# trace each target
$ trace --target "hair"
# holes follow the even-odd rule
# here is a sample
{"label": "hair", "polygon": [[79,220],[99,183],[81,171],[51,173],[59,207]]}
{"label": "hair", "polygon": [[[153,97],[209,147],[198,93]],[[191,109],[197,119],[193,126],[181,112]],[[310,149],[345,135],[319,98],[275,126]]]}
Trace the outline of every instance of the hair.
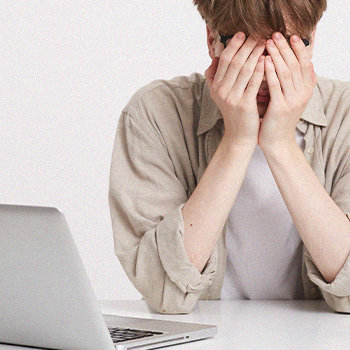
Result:
{"label": "hair", "polygon": [[278,31],[286,35],[287,28],[292,31],[291,34],[296,34],[310,39],[310,35],[315,28],[327,7],[327,0],[193,0],[194,5],[196,5],[199,12],[210,28],[216,31],[222,35],[233,35],[240,30],[247,35],[251,35],[255,37],[270,38],[273,33]]}

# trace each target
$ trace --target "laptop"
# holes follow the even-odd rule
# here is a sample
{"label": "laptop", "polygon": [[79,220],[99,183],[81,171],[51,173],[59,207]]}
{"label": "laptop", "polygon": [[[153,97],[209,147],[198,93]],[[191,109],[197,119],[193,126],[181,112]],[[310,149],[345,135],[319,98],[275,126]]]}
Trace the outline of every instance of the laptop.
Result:
{"label": "laptop", "polygon": [[153,349],[214,336],[217,332],[217,326],[188,323],[102,315],[97,301],[65,218],[63,214],[55,208],[11,205],[1,204],[0,209],[0,343],[50,349],[79,350],[147,349]]}

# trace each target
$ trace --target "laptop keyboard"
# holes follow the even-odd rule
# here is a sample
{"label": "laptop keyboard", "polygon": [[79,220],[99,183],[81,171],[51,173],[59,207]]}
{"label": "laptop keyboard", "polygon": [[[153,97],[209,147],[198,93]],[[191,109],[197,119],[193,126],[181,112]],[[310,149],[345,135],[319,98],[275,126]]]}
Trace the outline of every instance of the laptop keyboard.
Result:
{"label": "laptop keyboard", "polygon": [[126,328],[122,328],[116,327],[114,328],[109,328],[109,331],[111,335],[113,342],[116,343],[129,340],[137,339],[163,334],[162,332],[149,331]]}

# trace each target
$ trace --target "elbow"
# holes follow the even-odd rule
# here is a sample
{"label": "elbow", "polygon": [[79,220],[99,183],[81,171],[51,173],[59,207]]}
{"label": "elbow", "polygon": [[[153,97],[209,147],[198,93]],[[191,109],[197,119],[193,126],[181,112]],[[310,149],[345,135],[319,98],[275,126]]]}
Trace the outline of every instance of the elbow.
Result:
{"label": "elbow", "polygon": [[194,293],[183,293],[177,288],[172,288],[171,293],[164,292],[156,298],[147,298],[145,295],[144,298],[149,307],[158,313],[165,314],[187,314],[191,313],[200,295],[198,292]]}
{"label": "elbow", "polygon": [[187,300],[182,301],[184,302],[177,302],[174,298],[170,301],[166,301],[162,300],[161,302],[155,302],[151,300],[149,300],[145,298],[146,302],[150,308],[151,308],[156,312],[162,314],[187,314],[191,313],[195,305],[197,299],[190,302]]}
{"label": "elbow", "polygon": [[341,297],[337,296],[327,293],[323,293],[324,298],[326,302],[335,312],[339,313],[350,314],[350,296],[345,297]]}
{"label": "elbow", "polygon": [[179,306],[173,306],[170,308],[166,308],[168,307],[161,306],[156,309],[151,306],[157,313],[164,314],[174,315],[179,314],[188,314],[192,312],[192,308],[190,308]]}

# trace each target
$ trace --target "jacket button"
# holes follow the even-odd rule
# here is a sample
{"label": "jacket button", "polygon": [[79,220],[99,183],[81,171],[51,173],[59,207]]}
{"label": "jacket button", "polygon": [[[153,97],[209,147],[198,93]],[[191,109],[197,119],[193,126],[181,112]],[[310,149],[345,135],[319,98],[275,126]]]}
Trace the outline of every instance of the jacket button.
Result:
{"label": "jacket button", "polygon": [[309,147],[307,150],[308,153],[310,154],[314,153],[314,147]]}

